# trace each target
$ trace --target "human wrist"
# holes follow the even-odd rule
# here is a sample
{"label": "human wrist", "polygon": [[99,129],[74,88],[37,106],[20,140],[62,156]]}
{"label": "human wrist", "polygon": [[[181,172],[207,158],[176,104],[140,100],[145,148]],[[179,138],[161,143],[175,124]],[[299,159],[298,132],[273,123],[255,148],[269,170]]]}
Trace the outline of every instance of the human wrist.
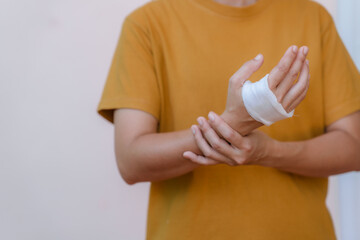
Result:
{"label": "human wrist", "polygon": [[258,165],[269,167],[277,167],[274,165],[278,164],[279,160],[282,156],[285,142],[278,141],[274,139],[271,138],[265,146],[263,153],[263,154],[258,160],[256,163]]}
{"label": "human wrist", "polygon": [[[290,142],[285,142],[272,139],[272,141],[268,144],[266,157],[262,158],[257,164],[262,166],[271,167],[279,169],[287,169],[289,165],[295,166],[298,161],[302,161],[304,159],[303,155],[307,152],[306,148],[307,146],[306,141]],[[293,161],[290,163],[289,158]]]}
{"label": "human wrist", "polygon": [[236,131],[240,133],[243,136],[247,135],[255,129],[263,125],[262,123],[258,122],[255,120],[246,112],[246,114],[242,113],[231,112],[227,110],[225,110],[221,115],[220,117],[231,127]]}

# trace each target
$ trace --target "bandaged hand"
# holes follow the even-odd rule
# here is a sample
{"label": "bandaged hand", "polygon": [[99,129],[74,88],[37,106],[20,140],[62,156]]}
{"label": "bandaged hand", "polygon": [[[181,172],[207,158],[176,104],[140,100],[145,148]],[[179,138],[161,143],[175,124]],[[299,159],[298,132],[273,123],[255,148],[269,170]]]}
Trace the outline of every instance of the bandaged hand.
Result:
{"label": "bandaged hand", "polygon": [[[245,135],[264,124],[269,125],[278,120],[291,116],[291,113],[305,97],[309,84],[309,64],[306,58],[308,51],[308,47],[304,46],[299,49],[295,46],[291,46],[284,54],[277,66],[275,66],[267,77],[268,88],[272,93],[283,110],[282,114],[269,119],[260,118],[255,114],[259,108],[254,108],[253,112],[247,111],[242,96],[244,84],[250,76],[260,68],[263,63],[263,57],[260,53],[256,58],[247,62],[231,77],[229,81],[227,101],[225,110],[221,116],[230,126],[242,135]],[[259,104],[260,108],[265,104]],[[269,110],[273,111],[274,109]]]}

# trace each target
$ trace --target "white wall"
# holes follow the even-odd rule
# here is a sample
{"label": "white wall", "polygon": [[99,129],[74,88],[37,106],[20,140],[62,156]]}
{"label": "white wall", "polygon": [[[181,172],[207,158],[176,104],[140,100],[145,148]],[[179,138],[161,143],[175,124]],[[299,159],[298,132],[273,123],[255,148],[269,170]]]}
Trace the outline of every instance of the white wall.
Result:
{"label": "white wall", "polygon": [[122,1],[118,0],[95,1],[91,0],[65,0],[61,1],[49,0],[1,0],[0,5],[0,107],[1,111],[0,126],[0,239],[13,240],[70,239],[122,239],[127,240],[144,239],[149,184],[143,183],[128,187],[118,175],[113,148],[113,126],[98,116],[96,109],[108,71],[123,19],[132,10],[147,1],[143,0]]}
{"label": "white wall", "polygon": [[[350,172],[352,173],[343,174],[338,177],[339,187],[339,203],[340,215],[339,217],[341,230],[341,239],[346,240],[356,240],[360,239],[360,172]],[[357,0],[349,0],[345,1],[338,1],[337,8],[337,25],[340,35],[343,39],[344,43],[358,68],[360,70],[360,14],[359,16],[360,8],[360,2]]]}
{"label": "white wall", "polygon": [[1,0],[0,5],[0,107],[1,111],[0,126],[0,239],[12,240],[19,239],[95,239],[144,239],[148,184],[141,184],[131,187],[127,186],[119,176],[115,162],[113,150],[113,127],[98,116],[96,110],[121,26],[122,19],[129,11],[142,4],[144,0],[133,1],[108,0],[104,1],[84,0],[65,0],[61,1],[37,0]]}

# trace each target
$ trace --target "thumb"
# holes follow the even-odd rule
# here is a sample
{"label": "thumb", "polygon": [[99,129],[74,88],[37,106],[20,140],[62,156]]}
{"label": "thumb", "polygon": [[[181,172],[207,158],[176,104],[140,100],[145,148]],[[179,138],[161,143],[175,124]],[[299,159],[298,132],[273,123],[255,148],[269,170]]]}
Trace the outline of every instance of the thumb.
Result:
{"label": "thumb", "polygon": [[231,76],[230,81],[231,88],[235,88],[237,89],[243,86],[244,82],[255,72],[261,67],[264,61],[264,58],[262,54],[258,54],[254,59],[248,61],[242,65],[240,69]]}

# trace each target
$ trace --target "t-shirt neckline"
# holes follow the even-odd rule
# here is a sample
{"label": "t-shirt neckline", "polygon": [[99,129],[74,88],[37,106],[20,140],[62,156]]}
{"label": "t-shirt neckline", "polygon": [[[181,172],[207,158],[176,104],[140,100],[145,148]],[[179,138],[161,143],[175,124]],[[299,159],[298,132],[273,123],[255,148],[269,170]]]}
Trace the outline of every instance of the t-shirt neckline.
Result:
{"label": "t-shirt neckline", "polygon": [[244,17],[256,14],[266,8],[266,6],[272,1],[270,0],[259,0],[255,3],[245,7],[236,7],[223,4],[217,2],[213,0],[192,0],[196,2],[197,2],[206,8],[212,11],[225,16],[236,17]]}

